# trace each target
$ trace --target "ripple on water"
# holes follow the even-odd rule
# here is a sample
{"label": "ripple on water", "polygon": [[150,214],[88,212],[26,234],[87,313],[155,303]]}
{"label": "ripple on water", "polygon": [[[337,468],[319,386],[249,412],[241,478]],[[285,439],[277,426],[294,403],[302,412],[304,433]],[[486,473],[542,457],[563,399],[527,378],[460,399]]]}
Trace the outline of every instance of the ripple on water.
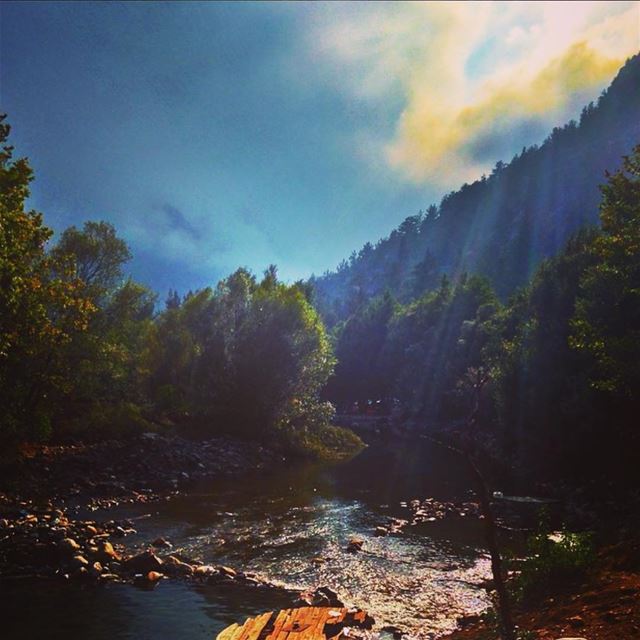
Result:
{"label": "ripple on water", "polygon": [[[420,638],[452,630],[458,617],[483,610],[489,603],[485,592],[477,585],[489,576],[490,563],[478,549],[481,537],[477,522],[472,519],[420,525],[386,537],[374,537],[374,529],[389,517],[407,517],[408,511],[400,505],[412,499],[434,496],[444,500],[464,497],[469,485],[456,465],[456,460],[441,460],[442,451],[430,454],[411,445],[406,454],[392,450],[370,448],[352,463],[329,469],[292,469],[285,477],[261,478],[222,487],[217,485],[198,494],[180,496],[160,508],[155,517],[141,522],[141,538],[149,540],[154,533],[172,531],[172,540],[182,552],[205,562],[215,562],[246,569],[292,588],[305,589],[324,584],[332,586],[350,602],[369,610],[380,626],[393,624]],[[364,551],[352,554],[344,550],[353,534],[364,540]],[[383,478],[380,469],[389,470]],[[452,486],[453,477],[459,486]]]}
{"label": "ripple on water", "polygon": [[[240,566],[298,590],[324,584],[332,586],[350,602],[369,610],[380,625],[396,625],[419,638],[433,633],[443,633],[454,628],[457,617],[482,611],[488,604],[487,595],[476,585],[489,576],[489,561],[471,546],[454,551],[449,539],[439,540],[431,537],[424,531],[407,531],[399,535],[373,537],[372,532],[380,517],[359,501],[324,500],[319,497],[314,505],[290,508],[257,518],[255,509],[240,510],[235,518],[222,519],[206,532],[186,540],[183,548],[191,554],[204,560]],[[366,540],[361,553],[347,553],[344,546],[354,533]],[[226,541],[222,547],[214,543],[221,538]]]}

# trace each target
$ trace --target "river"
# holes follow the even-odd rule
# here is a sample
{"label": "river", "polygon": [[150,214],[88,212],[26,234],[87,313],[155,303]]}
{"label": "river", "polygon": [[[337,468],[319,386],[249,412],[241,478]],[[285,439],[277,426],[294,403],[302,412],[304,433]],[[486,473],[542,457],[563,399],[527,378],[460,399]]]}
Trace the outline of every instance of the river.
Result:
{"label": "river", "polygon": [[[295,589],[329,584],[349,602],[365,609],[376,618],[377,626],[395,625],[416,636],[426,638],[452,629],[458,616],[483,610],[489,601],[478,583],[489,576],[489,562],[482,548],[480,523],[475,519],[457,518],[408,527],[398,534],[377,538],[373,531],[391,517],[405,518],[410,514],[405,504],[412,499],[469,500],[470,479],[457,456],[423,441],[374,442],[350,461],[329,465],[285,462],[270,474],[250,475],[240,481],[210,482],[165,502],[124,507],[96,513],[94,519],[135,518],[137,534],[126,539],[128,544],[142,547],[159,534],[172,541],[174,550],[207,563],[219,563],[260,574]],[[210,640],[226,625],[262,611],[285,606],[288,600],[278,591],[184,584],[164,580],[153,592],[116,584],[100,587],[21,580],[0,584],[4,638],[43,638],[131,640]],[[362,553],[346,553],[345,546],[354,534],[365,541]]]}

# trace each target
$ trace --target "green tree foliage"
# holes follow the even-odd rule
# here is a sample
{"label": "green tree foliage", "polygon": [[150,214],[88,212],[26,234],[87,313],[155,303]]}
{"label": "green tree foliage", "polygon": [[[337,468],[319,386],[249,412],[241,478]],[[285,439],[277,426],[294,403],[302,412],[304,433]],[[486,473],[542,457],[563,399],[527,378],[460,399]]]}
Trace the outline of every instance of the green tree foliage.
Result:
{"label": "green tree foliage", "polygon": [[638,471],[633,456],[638,444],[637,419],[640,378],[638,360],[640,356],[640,212],[639,148],[632,157],[625,159],[623,169],[608,177],[608,182],[602,187],[601,230],[584,231],[573,238],[562,253],[541,265],[529,286],[513,299],[510,305],[497,319],[490,357],[494,365],[495,393],[505,449],[521,467],[535,473],[541,470],[553,475],[592,477],[597,473],[627,482]]}
{"label": "green tree foliage", "polygon": [[357,401],[393,396],[401,400],[408,412],[416,418],[435,420],[451,419],[460,415],[458,382],[470,366],[480,366],[483,346],[488,337],[486,324],[497,304],[496,297],[485,278],[463,275],[453,286],[445,276],[441,280],[439,288],[404,306],[397,304],[388,293],[362,307],[335,331],[338,364],[335,377],[328,386],[327,395],[334,402],[344,405]]}
{"label": "green tree foliage", "polygon": [[400,310],[392,321],[386,353],[386,359],[395,382],[395,394],[415,416],[430,422],[460,418],[464,409],[459,401],[459,383],[469,367],[479,367],[482,363],[482,348],[487,338],[486,324],[497,304],[494,292],[486,279],[476,276],[463,275],[453,286],[445,276],[441,282],[440,287]]}
{"label": "green tree foliage", "polygon": [[74,265],[76,274],[84,283],[96,300],[110,294],[121,282],[123,278],[122,266],[132,257],[125,242],[117,236],[115,228],[111,224],[104,222],[89,222],[85,223],[82,230],[78,230],[74,225],[63,232],[57,245],[51,252],[54,257],[67,257],[71,259]]}
{"label": "green tree foliage", "polygon": [[246,270],[240,269],[219,284],[215,290],[205,289],[189,295],[177,306],[174,301],[158,318],[152,329],[147,356],[150,373],[149,388],[156,401],[172,419],[189,421],[207,429],[261,437],[279,435],[292,439],[323,428],[331,418],[331,406],[319,400],[319,395],[333,369],[334,363],[330,342],[318,314],[308,302],[304,287],[279,283],[275,268],[269,268],[260,282]]}
{"label": "green tree foliage", "polygon": [[608,183],[602,187],[602,201],[600,213],[602,233],[593,244],[594,263],[584,272],[578,297],[571,341],[575,349],[591,354],[597,363],[593,384],[598,388],[630,399],[640,391],[640,144],[631,156],[624,159],[623,169],[609,176]]}
{"label": "green tree foliage", "polygon": [[633,457],[638,445],[637,421],[640,381],[640,148],[624,162],[623,169],[610,176],[602,188],[601,229],[586,228],[574,235],[557,256],[541,262],[529,284],[514,294],[506,305],[500,304],[485,278],[462,276],[452,283],[445,275],[439,287],[406,304],[392,304],[390,294],[362,306],[334,330],[338,359],[337,374],[328,388],[328,397],[342,405],[365,398],[376,398],[388,394],[399,398],[406,413],[424,425],[446,425],[465,417],[471,409],[464,388],[468,372],[489,371],[491,380],[480,402],[486,439],[490,440],[501,456],[522,473],[537,477],[595,478],[598,474],[627,483],[638,472]]}
{"label": "green tree foliage", "polygon": [[335,328],[336,355],[338,362],[334,376],[330,380],[326,393],[335,402],[340,405],[366,401],[371,398],[378,399],[390,394],[392,381],[386,369],[386,364],[382,359],[390,321],[399,306],[388,292],[363,306],[346,321]]}
{"label": "green tree foliage", "polygon": [[590,391],[588,380],[590,359],[570,348],[569,341],[577,291],[584,270],[594,261],[589,250],[596,235],[596,231],[585,231],[570,241],[564,252],[542,264],[528,287],[517,294],[494,319],[494,334],[485,354],[487,361],[491,364],[498,418],[503,429],[503,443],[509,455],[523,467],[534,469],[545,463],[551,468],[557,467],[559,461],[578,463],[583,456],[582,450],[575,447],[576,437],[585,436],[593,427],[595,406],[600,401]]}
{"label": "green tree foliage", "polygon": [[29,192],[29,184],[34,176],[26,159],[12,160],[13,148],[6,143],[10,130],[3,117],[0,121],[0,265],[0,387],[3,401],[0,433],[4,439],[38,435],[48,431],[57,395],[65,386],[64,366],[60,358],[61,350],[72,341],[75,335],[85,330],[95,308],[81,280],[74,275],[73,266],[60,257],[47,255],[45,246],[53,232],[43,225],[42,214],[24,209]]}
{"label": "green tree foliage", "polygon": [[142,355],[146,347],[146,335],[150,327],[154,311],[155,295],[144,286],[124,278],[123,267],[131,255],[125,241],[118,237],[113,226],[105,222],[86,222],[81,230],[72,227],[63,232],[57,244],[51,251],[51,256],[72,266],[73,276],[83,283],[85,292],[96,309],[84,331],[75,335],[73,340],[59,350],[66,367],[66,394],[59,404],[59,419],[66,431],[80,434],[84,437],[103,437],[107,432],[118,434],[136,425],[145,427],[142,414],[146,404],[143,392],[143,383],[146,373],[142,366]]}

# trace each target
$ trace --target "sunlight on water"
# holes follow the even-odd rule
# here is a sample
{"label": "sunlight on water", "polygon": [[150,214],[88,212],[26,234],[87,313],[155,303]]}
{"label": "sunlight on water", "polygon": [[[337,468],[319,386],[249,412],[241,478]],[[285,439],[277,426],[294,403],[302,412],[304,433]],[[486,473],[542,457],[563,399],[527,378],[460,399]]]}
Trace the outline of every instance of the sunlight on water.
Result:
{"label": "sunlight on water", "polygon": [[[350,603],[366,609],[376,618],[378,628],[385,625],[397,626],[416,636],[428,637],[454,628],[458,617],[483,610],[488,604],[486,592],[478,586],[490,573],[490,562],[480,550],[481,532],[477,521],[470,519],[420,524],[389,536],[375,537],[375,528],[393,517],[407,518],[406,500],[435,494],[462,497],[464,490],[449,486],[447,477],[433,484],[433,467],[419,467],[418,482],[407,486],[399,475],[395,476],[397,485],[382,505],[374,499],[380,493],[367,485],[376,466],[366,464],[367,457],[375,459],[375,452],[368,452],[358,466],[354,476],[350,464],[328,469],[317,468],[260,484],[260,494],[253,491],[254,485],[221,487],[179,497],[162,507],[161,511],[143,526],[148,527],[144,540],[160,530],[179,545],[178,551],[205,562],[221,563],[256,573],[294,589],[307,589],[322,585],[330,585]],[[363,551],[349,554],[345,547],[353,535],[364,540]],[[421,486],[420,474],[431,479],[432,487]],[[415,481],[416,468],[405,471]]]}

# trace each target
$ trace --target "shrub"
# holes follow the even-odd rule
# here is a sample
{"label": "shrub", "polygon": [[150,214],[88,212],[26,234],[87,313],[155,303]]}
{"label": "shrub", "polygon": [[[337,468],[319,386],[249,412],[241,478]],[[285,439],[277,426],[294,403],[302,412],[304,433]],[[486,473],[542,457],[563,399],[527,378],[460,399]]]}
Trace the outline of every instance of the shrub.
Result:
{"label": "shrub", "polygon": [[568,585],[581,580],[588,574],[594,558],[593,534],[586,532],[574,533],[564,530],[558,534],[536,533],[530,537],[527,544],[527,558],[521,566],[521,570],[514,583],[516,598],[535,598],[547,593],[560,590]]}

